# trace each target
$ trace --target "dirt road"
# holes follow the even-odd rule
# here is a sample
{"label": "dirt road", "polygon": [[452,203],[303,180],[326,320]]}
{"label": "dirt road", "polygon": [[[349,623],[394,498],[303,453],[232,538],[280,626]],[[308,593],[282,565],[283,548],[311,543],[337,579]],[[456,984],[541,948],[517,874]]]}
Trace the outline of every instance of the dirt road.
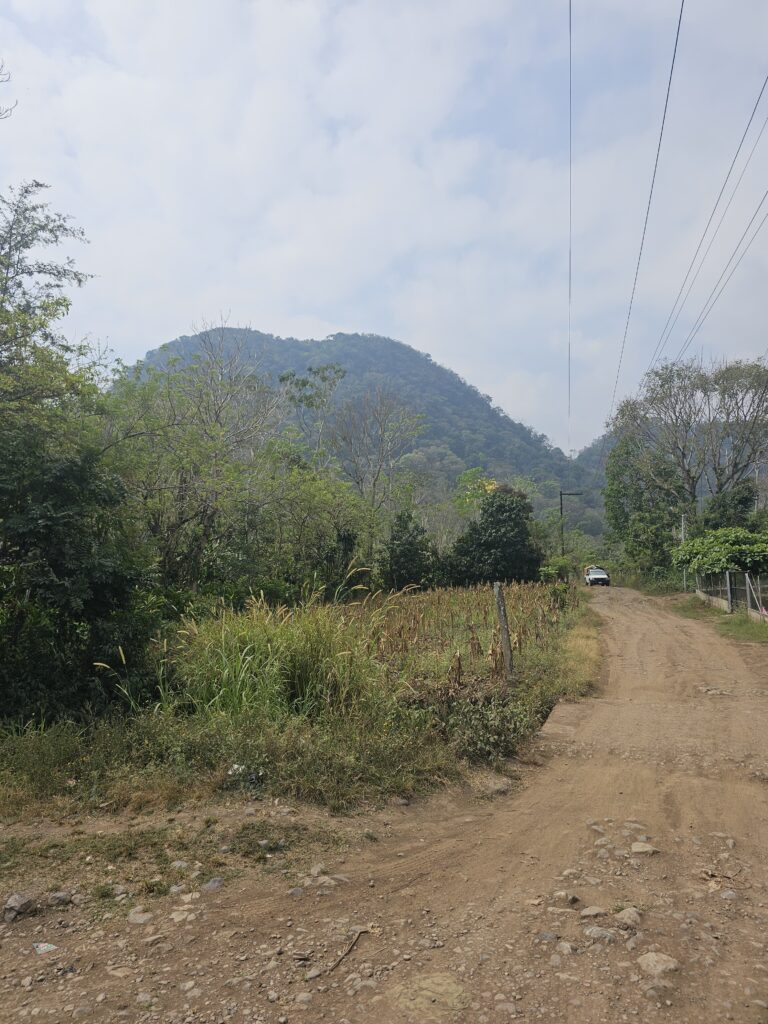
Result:
{"label": "dirt road", "polygon": [[[723,641],[708,623],[683,619],[631,590],[601,591],[593,601],[604,622],[605,674],[594,698],[555,710],[521,773],[521,785],[487,800],[456,792],[355,820],[372,838],[326,854],[306,877],[254,874],[199,893],[192,878],[180,893],[153,902],[151,921],[131,925],[119,913],[95,924],[92,907],[68,907],[7,925],[2,933],[1,1019],[195,1022],[234,1021],[424,1024],[448,1022],[567,1021],[571,1024],[626,1021],[768,1022],[768,676],[765,649]],[[35,955],[30,943],[44,937],[60,947],[50,954]]]}

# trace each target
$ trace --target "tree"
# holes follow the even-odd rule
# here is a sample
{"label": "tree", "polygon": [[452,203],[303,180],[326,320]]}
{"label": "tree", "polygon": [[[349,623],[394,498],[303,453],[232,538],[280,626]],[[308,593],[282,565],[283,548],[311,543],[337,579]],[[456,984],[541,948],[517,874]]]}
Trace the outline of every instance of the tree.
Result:
{"label": "tree", "polygon": [[604,495],[606,520],[609,528],[609,540],[618,540],[623,543],[625,555],[632,568],[643,573],[669,567],[675,529],[679,528],[681,513],[692,515],[695,507],[689,503],[686,490],[670,465],[648,455],[639,439],[632,435],[625,435],[617,442],[607,459]]}
{"label": "tree", "polygon": [[541,552],[532,537],[532,506],[526,494],[501,485],[483,499],[478,520],[470,524],[466,531],[455,543],[449,557],[450,573],[455,583],[467,584],[496,581],[533,580],[537,577],[542,558]]}
{"label": "tree", "polygon": [[222,345],[215,332],[211,332],[194,363],[145,368],[127,373],[116,384],[110,400],[111,417],[110,444],[122,449],[123,474],[137,518],[141,521],[154,551],[163,585],[198,590],[210,549],[225,543],[235,529],[256,518],[258,510],[271,501],[282,486],[269,455],[280,447],[278,436],[285,401],[282,393],[266,384],[242,359],[239,352]]}
{"label": "tree", "polygon": [[328,438],[329,447],[336,457],[341,472],[350,481],[369,511],[365,555],[370,564],[374,554],[377,518],[383,507],[393,499],[396,480],[403,456],[409,451],[421,425],[420,418],[401,405],[394,396],[377,388],[355,400],[347,401],[337,409],[331,423]]}
{"label": "tree", "polygon": [[742,528],[732,527],[713,530],[684,542],[674,553],[673,558],[676,565],[685,566],[692,571],[700,574],[721,573],[728,571],[750,571],[761,572],[768,571],[768,532],[754,533]]}
{"label": "tree", "polygon": [[355,400],[347,401],[337,409],[330,427],[329,445],[336,456],[342,471],[372,510],[377,513],[391,495],[393,479],[401,458],[410,448],[420,429],[420,418],[401,405],[393,395],[378,389]]}
{"label": "tree", "polygon": [[426,529],[418,523],[410,510],[403,510],[395,516],[380,567],[384,586],[391,590],[399,590],[408,585],[424,586],[431,582],[434,569],[435,554]]}
{"label": "tree", "polygon": [[40,258],[39,249],[82,237],[66,218],[52,212],[36,198],[43,186],[34,181],[0,198],[0,650],[0,698],[5,716],[42,717],[81,710],[87,702],[97,706],[105,697],[104,683],[94,665],[95,661],[116,662],[120,650],[128,651],[133,665],[140,664],[148,637],[149,619],[140,611],[143,569],[124,533],[122,483],[104,458],[102,430],[104,403],[98,386],[100,370],[97,359],[71,366],[69,357],[83,353],[65,344],[57,333],[57,322],[69,306],[63,288],[86,280],[71,262]]}
{"label": "tree", "polygon": [[[15,102],[9,106],[0,105],[0,120],[9,118],[18,103]],[[7,69],[2,59],[0,59],[0,84],[7,84],[10,80],[10,73]]]}
{"label": "tree", "polygon": [[683,363],[669,363],[656,367],[646,375],[639,396],[625,400],[620,406],[611,427],[619,438],[629,438],[633,442],[636,468],[647,486],[653,486],[676,502],[682,496],[693,504],[702,490],[714,495],[731,489],[751,474],[768,449],[768,368],[761,362],[741,362],[713,364],[707,369],[698,360]]}

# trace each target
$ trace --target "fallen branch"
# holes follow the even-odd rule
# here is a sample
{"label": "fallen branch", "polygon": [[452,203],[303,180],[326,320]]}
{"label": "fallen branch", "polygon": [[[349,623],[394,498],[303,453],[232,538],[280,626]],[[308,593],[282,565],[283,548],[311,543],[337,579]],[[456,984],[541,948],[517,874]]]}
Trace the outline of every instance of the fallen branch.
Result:
{"label": "fallen branch", "polygon": [[326,973],[330,973],[335,970],[352,951],[362,934],[370,932],[368,928],[361,928],[356,930],[355,934],[345,950],[327,970]]}

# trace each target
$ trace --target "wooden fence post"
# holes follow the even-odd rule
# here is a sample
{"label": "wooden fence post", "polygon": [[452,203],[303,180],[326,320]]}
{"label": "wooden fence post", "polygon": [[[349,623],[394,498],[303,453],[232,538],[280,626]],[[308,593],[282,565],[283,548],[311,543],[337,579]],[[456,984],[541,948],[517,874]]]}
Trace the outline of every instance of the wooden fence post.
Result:
{"label": "wooden fence post", "polygon": [[513,686],[513,661],[510,634],[505,600],[501,582],[494,582],[493,587],[500,629],[502,649],[503,653],[507,683]]}
{"label": "wooden fence post", "polygon": [[731,613],[733,612],[733,600],[731,584],[731,576],[730,571],[726,570],[725,574],[726,584],[727,598],[728,612]]}

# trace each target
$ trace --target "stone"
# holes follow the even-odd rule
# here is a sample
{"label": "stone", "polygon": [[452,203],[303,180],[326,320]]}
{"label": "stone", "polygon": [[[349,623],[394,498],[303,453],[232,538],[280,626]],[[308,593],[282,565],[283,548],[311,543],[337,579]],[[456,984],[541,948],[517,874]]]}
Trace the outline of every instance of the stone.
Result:
{"label": "stone", "polygon": [[202,885],[201,890],[205,892],[212,892],[217,891],[222,888],[224,881],[221,877],[214,877],[204,884]]}
{"label": "stone", "polygon": [[485,791],[489,797],[506,796],[511,792],[511,783],[505,779],[494,781],[489,784]]}
{"label": "stone", "polygon": [[192,990],[195,986],[195,980],[187,980],[189,981],[182,982],[179,987],[182,992],[188,992]]}
{"label": "stone", "polygon": [[183,860],[176,860],[170,863],[170,870],[182,871],[187,869],[189,865],[187,861]]}
{"label": "stone", "polygon": [[326,866],[322,863],[316,863],[311,867],[310,871],[311,877],[316,878],[326,875],[327,871]]}
{"label": "stone", "polygon": [[130,977],[133,972],[128,966],[112,966],[107,968],[107,972],[110,976],[122,979]]}
{"label": "stone", "polygon": [[616,939],[615,934],[610,930],[597,926],[592,926],[584,930],[586,935],[586,936],[596,942],[604,942],[607,944],[615,943]]}
{"label": "stone", "polygon": [[593,919],[600,916],[604,916],[607,912],[604,908],[597,906],[590,906],[580,911],[580,917],[583,919]]}
{"label": "stone", "polygon": [[628,907],[614,915],[614,916],[620,927],[627,929],[635,929],[640,927],[642,914],[634,907]]}
{"label": "stone", "polygon": [[8,923],[12,922],[19,917],[31,914],[36,910],[36,903],[33,897],[17,892],[9,896],[4,907],[4,921]]}
{"label": "stone", "polygon": [[322,970],[317,968],[313,968],[304,975],[306,981],[310,981],[315,979],[319,977],[323,974]]}
{"label": "stone", "polygon": [[312,1000],[312,993],[308,992],[301,992],[296,995],[294,1000],[296,1004],[303,1005],[308,1005]]}
{"label": "stone", "polygon": [[642,972],[655,978],[659,978],[664,975],[678,970],[680,965],[677,960],[666,954],[659,952],[648,952],[639,957],[637,962]]}
{"label": "stone", "polygon": [[553,900],[568,906],[574,906],[581,902],[580,898],[574,893],[564,890],[553,893]]}
{"label": "stone", "polygon": [[659,853],[660,851],[649,843],[647,842],[638,842],[640,841],[631,843],[631,853],[635,855],[653,855]]}
{"label": "stone", "polygon": [[128,923],[134,925],[145,925],[151,922],[154,918],[154,913],[144,910],[143,906],[136,906],[131,910],[127,916]]}
{"label": "stone", "polygon": [[576,951],[576,947],[570,942],[564,940],[557,943],[556,948],[557,952],[564,955],[573,955]]}
{"label": "stone", "polygon": [[728,901],[734,901],[738,899],[738,895],[736,891],[729,888],[730,889],[725,889],[720,892],[720,899]]}
{"label": "stone", "polygon": [[64,890],[50,893],[47,900],[50,907],[59,907],[71,904],[72,900],[72,895],[70,892]]}

